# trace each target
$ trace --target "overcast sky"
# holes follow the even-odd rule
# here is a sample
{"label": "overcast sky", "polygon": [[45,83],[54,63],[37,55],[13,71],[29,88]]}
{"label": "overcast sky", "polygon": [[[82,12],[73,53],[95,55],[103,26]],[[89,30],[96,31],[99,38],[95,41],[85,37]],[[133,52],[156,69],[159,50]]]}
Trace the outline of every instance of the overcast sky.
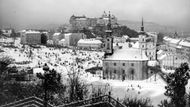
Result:
{"label": "overcast sky", "polygon": [[127,20],[140,21],[143,16],[146,21],[153,22],[164,25],[168,25],[179,26],[190,29],[190,0],[0,0],[0,27],[11,25],[16,27],[19,26],[23,26],[43,24],[61,24],[68,23],[69,19],[72,14],[79,15],[85,15],[88,17],[98,17],[102,15],[103,11],[110,11],[120,20]]}

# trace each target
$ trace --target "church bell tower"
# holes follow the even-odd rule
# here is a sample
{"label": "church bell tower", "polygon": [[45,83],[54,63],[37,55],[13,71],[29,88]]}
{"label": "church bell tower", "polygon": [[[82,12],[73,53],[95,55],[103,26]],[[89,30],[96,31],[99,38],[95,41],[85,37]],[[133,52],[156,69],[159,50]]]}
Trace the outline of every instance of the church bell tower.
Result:
{"label": "church bell tower", "polygon": [[106,34],[104,37],[104,48],[105,56],[110,55],[114,54],[113,53],[113,43],[112,30],[111,25],[112,27],[111,22],[111,16],[109,11],[109,17],[106,32],[105,30]]}

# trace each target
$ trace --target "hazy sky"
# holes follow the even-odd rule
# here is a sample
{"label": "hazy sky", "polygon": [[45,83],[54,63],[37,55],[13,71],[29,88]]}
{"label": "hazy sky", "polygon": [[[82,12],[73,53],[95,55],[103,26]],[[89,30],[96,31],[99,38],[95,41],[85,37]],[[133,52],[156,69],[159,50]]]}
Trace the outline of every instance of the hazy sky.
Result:
{"label": "hazy sky", "polygon": [[88,17],[98,17],[102,15],[103,11],[110,11],[120,20],[127,20],[140,21],[143,16],[145,21],[149,21],[164,25],[168,25],[179,26],[184,27],[190,29],[190,0],[0,0],[0,27],[9,26],[10,24],[15,27],[32,25],[47,24],[61,24],[68,23],[69,19],[72,14],[79,15],[85,15]]}

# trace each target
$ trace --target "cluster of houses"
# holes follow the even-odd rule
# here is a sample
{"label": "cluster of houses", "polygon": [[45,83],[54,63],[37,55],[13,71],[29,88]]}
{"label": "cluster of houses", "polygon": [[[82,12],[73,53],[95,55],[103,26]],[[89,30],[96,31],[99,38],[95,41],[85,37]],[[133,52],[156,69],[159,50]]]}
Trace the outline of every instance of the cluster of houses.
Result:
{"label": "cluster of houses", "polygon": [[186,62],[190,64],[190,41],[180,38],[174,38],[166,36],[163,39],[164,44],[158,47],[159,48],[158,55],[158,59],[160,60],[161,64],[161,66],[167,70],[173,70],[178,67],[181,65],[179,64]]}
{"label": "cluster of houses", "polygon": [[85,38],[88,37],[83,33],[63,33],[65,34],[58,32],[50,35],[47,31],[45,31],[41,32],[36,30],[24,30],[22,31],[21,32],[21,44],[34,45],[41,45],[41,44],[53,46],[71,47],[76,47],[88,49],[92,48],[95,49],[100,49],[102,45],[102,41],[95,38],[91,38],[89,39]]}

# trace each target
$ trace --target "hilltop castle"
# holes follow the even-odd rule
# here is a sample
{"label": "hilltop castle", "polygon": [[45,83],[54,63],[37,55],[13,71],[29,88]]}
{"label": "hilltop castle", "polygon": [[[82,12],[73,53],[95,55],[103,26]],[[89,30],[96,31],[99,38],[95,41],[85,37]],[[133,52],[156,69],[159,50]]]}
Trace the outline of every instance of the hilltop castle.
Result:
{"label": "hilltop castle", "polygon": [[[89,18],[84,15],[82,16],[77,16],[73,15],[71,16],[69,21],[71,25],[74,30],[82,30],[84,28],[90,29],[97,25],[103,25],[101,26],[109,24],[108,23],[108,18],[109,20],[108,16],[109,17],[107,13],[104,11],[103,15],[101,17],[97,18]],[[114,26],[114,24],[117,24],[117,18],[113,15],[111,15],[110,20],[111,18],[111,22]]]}

